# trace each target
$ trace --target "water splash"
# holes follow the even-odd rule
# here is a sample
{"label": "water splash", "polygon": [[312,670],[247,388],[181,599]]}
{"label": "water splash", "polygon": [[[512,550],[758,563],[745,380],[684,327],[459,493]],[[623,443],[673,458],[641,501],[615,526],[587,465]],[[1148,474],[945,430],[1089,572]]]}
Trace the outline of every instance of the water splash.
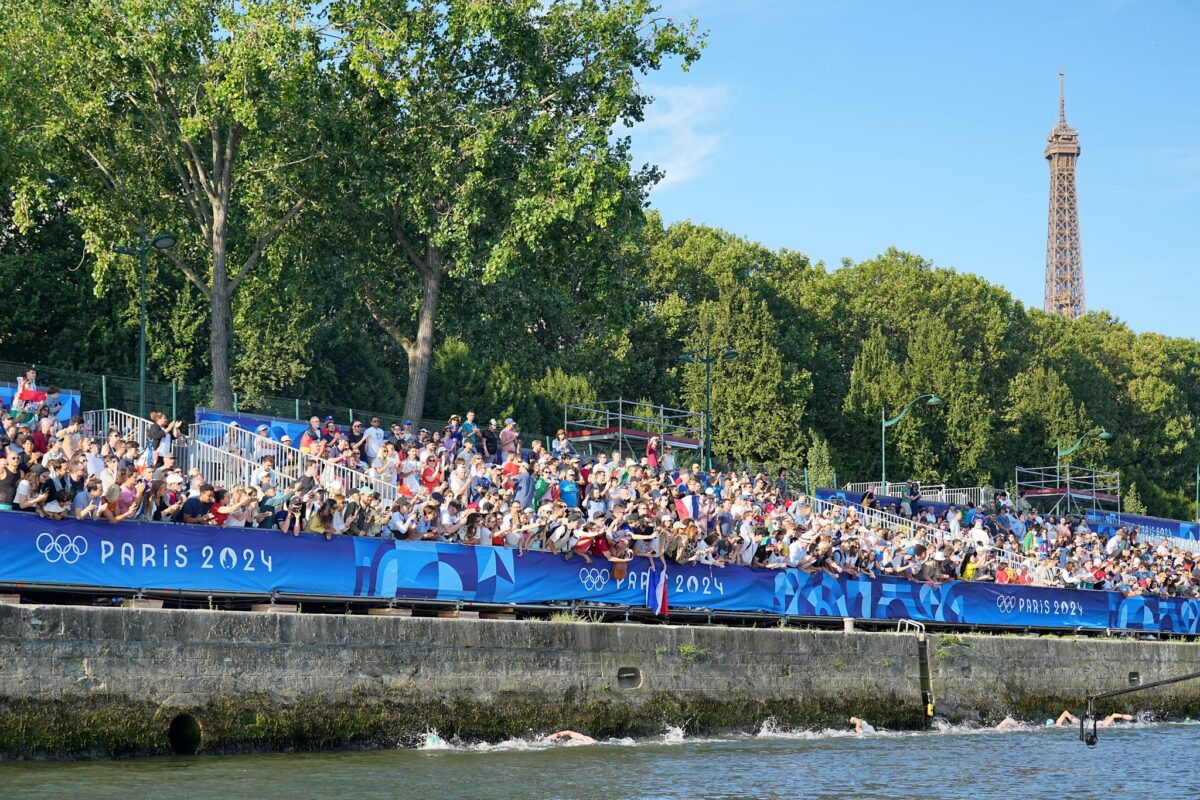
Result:
{"label": "water splash", "polygon": [[670,723],[664,723],[665,731],[662,738],[663,743],[676,744],[684,742],[686,737],[683,727],[671,725]]}
{"label": "water splash", "polygon": [[457,749],[453,744],[442,738],[436,729],[430,728],[425,731],[421,736],[417,746],[417,750],[434,751],[444,751]]}

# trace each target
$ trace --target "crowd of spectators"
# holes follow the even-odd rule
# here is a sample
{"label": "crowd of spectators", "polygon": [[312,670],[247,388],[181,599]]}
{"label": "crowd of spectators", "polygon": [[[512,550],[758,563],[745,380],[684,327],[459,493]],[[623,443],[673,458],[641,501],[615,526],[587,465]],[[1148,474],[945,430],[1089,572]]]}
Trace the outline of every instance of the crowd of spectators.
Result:
{"label": "crowd of spectators", "polygon": [[[271,439],[261,428],[247,457],[258,465],[244,482],[216,487],[199,469],[176,463],[175,444],[186,435],[186,426],[155,411],[141,441],[121,430],[89,432],[78,417],[64,425],[47,413],[30,425],[4,414],[0,507],[58,519],[122,521],[131,519],[274,530],[285,534],[354,535],[515,548],[520,556],[533,549],[588,562],[599,558],[620,565],[642,556],[656,568],[672,563],[778,569],[788,567],[853,576],[891,576],[932,583],[959,580],[1117,590],[1129,595],[1200,596],[1196,557],[1163,541],[1153,544],[1132,527],[1107,538],[1090,530],[1083,518],[1048,516],[999,491],[989,508],[951,507],[941,515],[919,501],[919,487],[913,482],[902,503],[884,511],[869,492],[861,508],[826,503],[792,492],[784,469],[772,476],[741,471],[703,471],[698,463],[680,464],[673,447],[652,436],[638,455],[622,451],[581,454],[563,430],[546,447],[540,439],[523,442],[515,420],[477,422],[473,412],[451,418],[442,430],[415,430],[408,419],[384,428],[377,417],[341,429],[334,420],[314,417],[298,442]],[[395,499],[384,501],[371,485],[330,479],[324,467],[334,462],[395,488]],[[288,447],[299,451],[304,474],[287,478],[276,467]]]}
{"label": "crowd of spectators", "polygon": [[[909,481],[899,502],[884,507],[870,490],[865,494],[859,509],[849,508],[842,514],[880,520],[899,519],[913,526],[927,552],[920,579],[933,580],[981,580],[1012,584],[1121,591],[1125,596],[1200,597],[1200,575],[1195,554],[1172,544],[1170,539],[1146,537],[1137,525],[1123,525],[1110,536],[1092,530],[1084,516],[1048,514],[1033,507],[1022,494],[1013,499],[1006,491],[996,491],[988,504],[951,505],[940,511],[940,504],[921,504],[919,484]],[[929,566],[930,559],[941,566]]]}

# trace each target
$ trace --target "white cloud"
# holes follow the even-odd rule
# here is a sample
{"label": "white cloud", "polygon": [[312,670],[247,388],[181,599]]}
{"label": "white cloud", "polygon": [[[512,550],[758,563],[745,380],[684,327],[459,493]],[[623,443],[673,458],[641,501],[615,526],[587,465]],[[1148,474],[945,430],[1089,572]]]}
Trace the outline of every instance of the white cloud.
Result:
{"label": "white cloud", "polygon": [[723,86],[681,86],[645,85],[643,89],[656,99],[647,110],[645,120],[631,128],[635,163],[649,162],[660,167],[665,175],[656,188],[665,189],[684,183],[700,175],[719,149],[722,136],[713,126],[723,113],[729,90]]}

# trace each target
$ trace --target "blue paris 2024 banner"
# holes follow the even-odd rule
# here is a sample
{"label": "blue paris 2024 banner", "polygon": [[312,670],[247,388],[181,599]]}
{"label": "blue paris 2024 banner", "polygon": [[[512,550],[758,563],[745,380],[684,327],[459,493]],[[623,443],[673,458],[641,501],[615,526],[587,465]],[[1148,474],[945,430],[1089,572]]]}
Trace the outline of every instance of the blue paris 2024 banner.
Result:
{"label": "blue paris 2024 banner", "polygon": [[[119,524],[49,521],[21,512],[0,512],[0,584],[93,586],[126,589],[205,591],[266,595],[274,592],[315,597],[458,600],[485,603],[526,604],[574,600],[641,607],[652,572],[644,559],[632,561],[626,577],[614,578],[611,562],[562,558],[535,551],[520,555],[512,549],[349,537],[293,536],[271,531],[128,522]],[[917,583],[893,578],[866,579],[800,571],[670,565],[668,602],[671,607],[885,620],[906,618],[923,622],[1042,627],[1113,628],[1200,633],[1200,601],[1125,597],[1118,593],[959,582],[944,584]]]}

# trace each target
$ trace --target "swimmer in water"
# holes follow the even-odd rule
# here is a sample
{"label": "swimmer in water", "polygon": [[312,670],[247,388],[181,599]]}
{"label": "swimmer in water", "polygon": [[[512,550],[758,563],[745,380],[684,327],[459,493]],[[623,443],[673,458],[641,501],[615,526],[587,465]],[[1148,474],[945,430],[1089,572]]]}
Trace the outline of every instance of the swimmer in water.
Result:
{"label": "swimmer in water", "polygon": [[1068,710],[1064,710],[1056,720],[1046,719],[1046,727],[1064,728],[1067,721],[1073,725],[1079,724],[1080,720],[1072,714]]}
{"label": "swimmer in water", "polygon": [[1002,721],[995,726],[994,730],[999,731],[1004,731],[1019,728],[1022,724],[1010,716],[1006,716]]}
{"label": "swimmer in water", "polygon": [[1097,724],[1101,728],[1110,728],[1117,720],[1128,722],[1134,721],[1134,717],[1130,715],[1121,713],[1114,713],[1107,716]]}
{"label": "swimmer in water", "polygon": [[598,742],[593,738],[571,730],[564,730],[550,734],[545,737],[545,741],[556,743],[563,743],[567,741],[575,741],[584,744],[595,744]]}
{"label": "swimmer in water", "polygon": [[876,732],[875,728],[870,723],[863,719],[853,716],[849,718],[849,723],[854,726],[854,732],[857,734],[871,734]]}

